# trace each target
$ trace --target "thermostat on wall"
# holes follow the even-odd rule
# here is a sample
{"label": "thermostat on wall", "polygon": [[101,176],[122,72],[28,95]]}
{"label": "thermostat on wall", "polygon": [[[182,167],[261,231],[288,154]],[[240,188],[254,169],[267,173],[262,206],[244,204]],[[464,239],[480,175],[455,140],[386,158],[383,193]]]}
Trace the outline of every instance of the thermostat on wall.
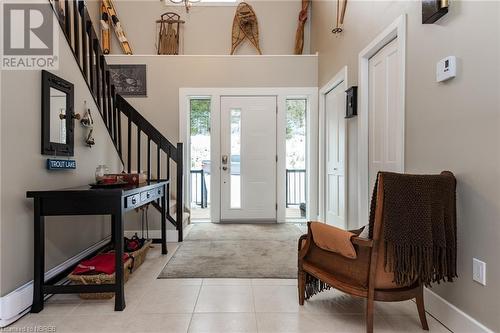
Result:
{"label": "thermostat on wall", "polygon": [[456,75],[456,57],[454,56],[449,56],[447,57],[442,59],[437,63],[436,70],[436,81],[439,82],[445,81],[455,77]]}

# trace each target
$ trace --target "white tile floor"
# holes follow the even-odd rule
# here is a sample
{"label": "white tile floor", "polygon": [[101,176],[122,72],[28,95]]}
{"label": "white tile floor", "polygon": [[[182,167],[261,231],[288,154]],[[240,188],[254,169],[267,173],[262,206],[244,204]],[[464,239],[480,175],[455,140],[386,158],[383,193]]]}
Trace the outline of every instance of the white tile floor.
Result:
{"label": "white tile floor", "polygon": [[[324,332],[364,332],[364,301],[335,291],[328,291],[314,297],[302,307],[298,305],[296,280],[254,279],[155,279],[173,253],[177,245],[171,243],[168,256],[161,256],[158,247],[150,251],[148,259],[139,270],[132,275],[126,286],[126,295],[127,307],[123,312],[113,312],[113,300],[100,301],[82,300],[75,295],[58,295],[49,299],[42,313],[27,315],[9,327],[11,332],[24,328],[28,330],[37,326],[49,326],[55,328],[56,332],[213,332],[217,333],[230,332],[305,332],[309,333]],[[415,304],[410,301],[397,303],[380,303],[376,304],[375,332],[422,332]],[[430,332],[450,332],[437,321],[428,315]]]}

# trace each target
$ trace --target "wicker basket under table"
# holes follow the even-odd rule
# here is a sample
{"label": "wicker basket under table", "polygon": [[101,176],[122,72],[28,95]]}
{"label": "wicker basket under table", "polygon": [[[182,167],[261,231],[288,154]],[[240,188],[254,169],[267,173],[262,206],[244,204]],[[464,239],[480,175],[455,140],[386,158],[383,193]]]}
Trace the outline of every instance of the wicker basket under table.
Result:
{"label": "wicker basket under table", "polygon": [[[69,274],[68,278],[73,284],[80,285],[87,285],[110,284],[115,284],[115,273],[112,274],[105,274],[85,275],[81,275]],[[79,293],[80,298],[85,299],[110,299],[114,297],[115,293],[113,292],[104,292],[100,293]],[[129,258],[124,264],[124,282],[128,281],[133,263],[133,259]]]}
{"label": "wicker basket under table", "polygon": [[152,244],[152,240],[146,240],[143,245],[139,250],[129,253],[133,259],[132,273],[136,271],[142,264],[146,259],[146,257]]}
{"label": "wicker basket under table", "polygon": [[[146,259],[147,254],[152,244],[152,240],[147,240],[139,250],[129,253],[130,257],[124,264],[124,282],[127,282],[131,273],[136,271]],[[77,285],[85,285],[108,284],[115,284],[115,273],[112,274],[79,275],[72,274],[68,275],[68,279]],[[104,292],[102,293],[83,293],[78,295],[83,299],[110,299],[114,297],[114,292]]]}

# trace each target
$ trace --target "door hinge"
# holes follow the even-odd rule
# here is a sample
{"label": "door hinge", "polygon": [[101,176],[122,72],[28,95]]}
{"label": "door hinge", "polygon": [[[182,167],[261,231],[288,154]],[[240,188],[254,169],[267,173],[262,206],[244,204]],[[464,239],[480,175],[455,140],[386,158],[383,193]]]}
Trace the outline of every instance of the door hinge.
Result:
{"label": "door hinge", "polygon": [[278,155],[276,155],[276,162],[278,162]]}
{"label": "door hinge", "polygon": [[275,209],[278,210],[278,204],[276,202]]}

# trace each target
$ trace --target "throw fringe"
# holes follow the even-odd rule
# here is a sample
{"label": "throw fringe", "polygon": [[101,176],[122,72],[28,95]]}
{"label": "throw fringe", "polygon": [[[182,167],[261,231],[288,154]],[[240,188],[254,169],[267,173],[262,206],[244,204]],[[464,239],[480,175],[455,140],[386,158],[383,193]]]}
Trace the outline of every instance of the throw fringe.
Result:
{"label": "throw fringe", "polygon": [[386,242],[385,251],[386,251],[384,264],[385,270],[394,273],[394,282],[398,285],[409,285],[413,283],[417,280],[427,286],[433,283],[438,283],[442,281],[446,281],[451,282],[453,278],[458,276],[456,270],[456,261],[455,252],[452,248],[438,247],[426,247],[407,245],[396,245]]}
{"label": "throw fringe", "polygon": [[311,275],[306,273],[305,297],[306,300],[315,295],[325,290],[327,290],[331,289],[331,286]]}

